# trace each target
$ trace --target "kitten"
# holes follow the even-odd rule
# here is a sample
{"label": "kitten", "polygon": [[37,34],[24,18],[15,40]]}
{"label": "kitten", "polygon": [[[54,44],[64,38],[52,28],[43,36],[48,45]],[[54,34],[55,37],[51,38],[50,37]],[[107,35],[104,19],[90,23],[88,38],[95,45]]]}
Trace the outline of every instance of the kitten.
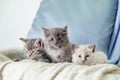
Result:
{"label": "kitten", "polygon": [[45,28],[42,28],[44,32],[45,36],[45,38],[47,50],[48,55],[51,56],[53,62],[71,62],[72,56],[72,45],[69,41],[67,33],[67,24],[65,27],[61,28],[53,28],[49,29]]}
{"label": "kitten", "polygon": [[106,63],[107,59],[107,58],[104,52],[96,51],[95,50],[96,46],[94,45],[80,45],[79,47],[78,45],[78,49],[77,47],[73,55],[72,56],[72,62],[77,64],[84,65],[91,65],[102,64]]}
{"label": "kitten", "polygon": [[51,59],[47,54],[44,48],[44,44],[42,40],[43,39],[37,38],[39,39],[28,39],[20,38],[20,40],[22,40],[25,44],[25,51],[24,49],[25,54],[27,57],[27,58],[31,59],[42,62],[51,62]]}

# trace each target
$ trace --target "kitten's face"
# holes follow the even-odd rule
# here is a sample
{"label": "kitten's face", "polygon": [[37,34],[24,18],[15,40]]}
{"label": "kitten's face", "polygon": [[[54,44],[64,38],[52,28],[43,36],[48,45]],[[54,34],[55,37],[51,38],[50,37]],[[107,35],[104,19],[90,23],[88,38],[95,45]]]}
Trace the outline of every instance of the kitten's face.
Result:
{"label": "kitten's face", "polygon": [[45,53],[43,52],[44,50],[44,44],[42,40],[40,39],[25,39],[21,38],[21,39],[25,44],[25,48],[24,52],[25,50],[25,54],[28,58],[33,59],[35,59],[40,57],[43,56],[41,55]]}
{"label": "kitten's face", "polygon": [[27,57],[31,59],[37,59],[43,56],[41,55],[44,54],[44,53],[41,48],[36,48],[30,49],[26,48],[25,51]]}
{"label": "kitten's face", "polygon": [[95,50],[95,45],[82,45],[84,46],[79,46],[75,51],[75,52],[72,57],[73,57],[76,62],[80,64],[84,64],[85,63],[90,59],[92,53],[93,54]]}
{"label": "kitten's face", "polygon": [[66,46],[67,42],[68,44],[67,30],[67,26],[63,27],[65,28],[50,28],[52,29],[41,28],[44,30],[46,41],[48,46],[55,48],[60,48]]}

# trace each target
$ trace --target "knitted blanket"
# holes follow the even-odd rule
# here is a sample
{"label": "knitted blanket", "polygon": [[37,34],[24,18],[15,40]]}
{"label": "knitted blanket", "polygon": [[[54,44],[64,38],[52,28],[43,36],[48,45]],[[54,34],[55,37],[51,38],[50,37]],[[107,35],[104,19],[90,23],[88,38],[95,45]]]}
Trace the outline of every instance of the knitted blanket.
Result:
{"label": "knitted blanket", "polygon": [[26,59],[18,62],[13,62],[12,60],[1,53],[0,56],[0,80],[120,80],[120,67],[116,66],[117,65],[107,64],[103,64],[91,66],[86,66],[78,65],[70,63],[51,63],[37,62],[33,60]]}

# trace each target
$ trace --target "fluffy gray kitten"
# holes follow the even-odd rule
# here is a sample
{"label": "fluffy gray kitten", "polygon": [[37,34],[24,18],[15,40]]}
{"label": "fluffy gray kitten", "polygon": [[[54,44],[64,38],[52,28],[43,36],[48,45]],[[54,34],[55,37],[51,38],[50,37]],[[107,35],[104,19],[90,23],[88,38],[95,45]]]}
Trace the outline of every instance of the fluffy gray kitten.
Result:
{"label": "fluffy gray kitten", "polygon": [[45,37],[45,41],[47,49],[47,52],[49,56],[51,56],[53,62],[71,62],[72,56],[72,45],[69,41],[67,33],[67,26],[66,26],[62,28],[53,28],[49,29],[45,28],[42,27],[42,28],[44,31]]}
{"label": "fluffy gray kitten", "polygon": [[41,38],[35,39],[28,39],[20,38],[20,40],[21,40],[25,43],[25,47],[24,51],[26,56],[27,56],[27,58],[31,59],[42,62],[51,62],[51,59],[47,54],[44,48],[44,44]]}

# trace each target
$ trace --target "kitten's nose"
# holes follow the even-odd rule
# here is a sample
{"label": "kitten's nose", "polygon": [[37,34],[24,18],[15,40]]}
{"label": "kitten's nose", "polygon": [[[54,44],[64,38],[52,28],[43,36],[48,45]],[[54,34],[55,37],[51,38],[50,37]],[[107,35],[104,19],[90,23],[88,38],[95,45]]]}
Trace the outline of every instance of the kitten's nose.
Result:
{"label": "kitten's nose", "polygon": [[28,57],[31,57],[32,55],[33,54],[29,54]]}
{"label": "kitten's nose", "polygon": [[53,41],[55,39],[51,38],[50,41]]}
{"label": "kitten's nose", "polygon": [[84,62],[86,60],[81,60]]}
{"label": "kitten's nose", "polygon": [[86,60],[87,59],[82,59],[83,64]]}

